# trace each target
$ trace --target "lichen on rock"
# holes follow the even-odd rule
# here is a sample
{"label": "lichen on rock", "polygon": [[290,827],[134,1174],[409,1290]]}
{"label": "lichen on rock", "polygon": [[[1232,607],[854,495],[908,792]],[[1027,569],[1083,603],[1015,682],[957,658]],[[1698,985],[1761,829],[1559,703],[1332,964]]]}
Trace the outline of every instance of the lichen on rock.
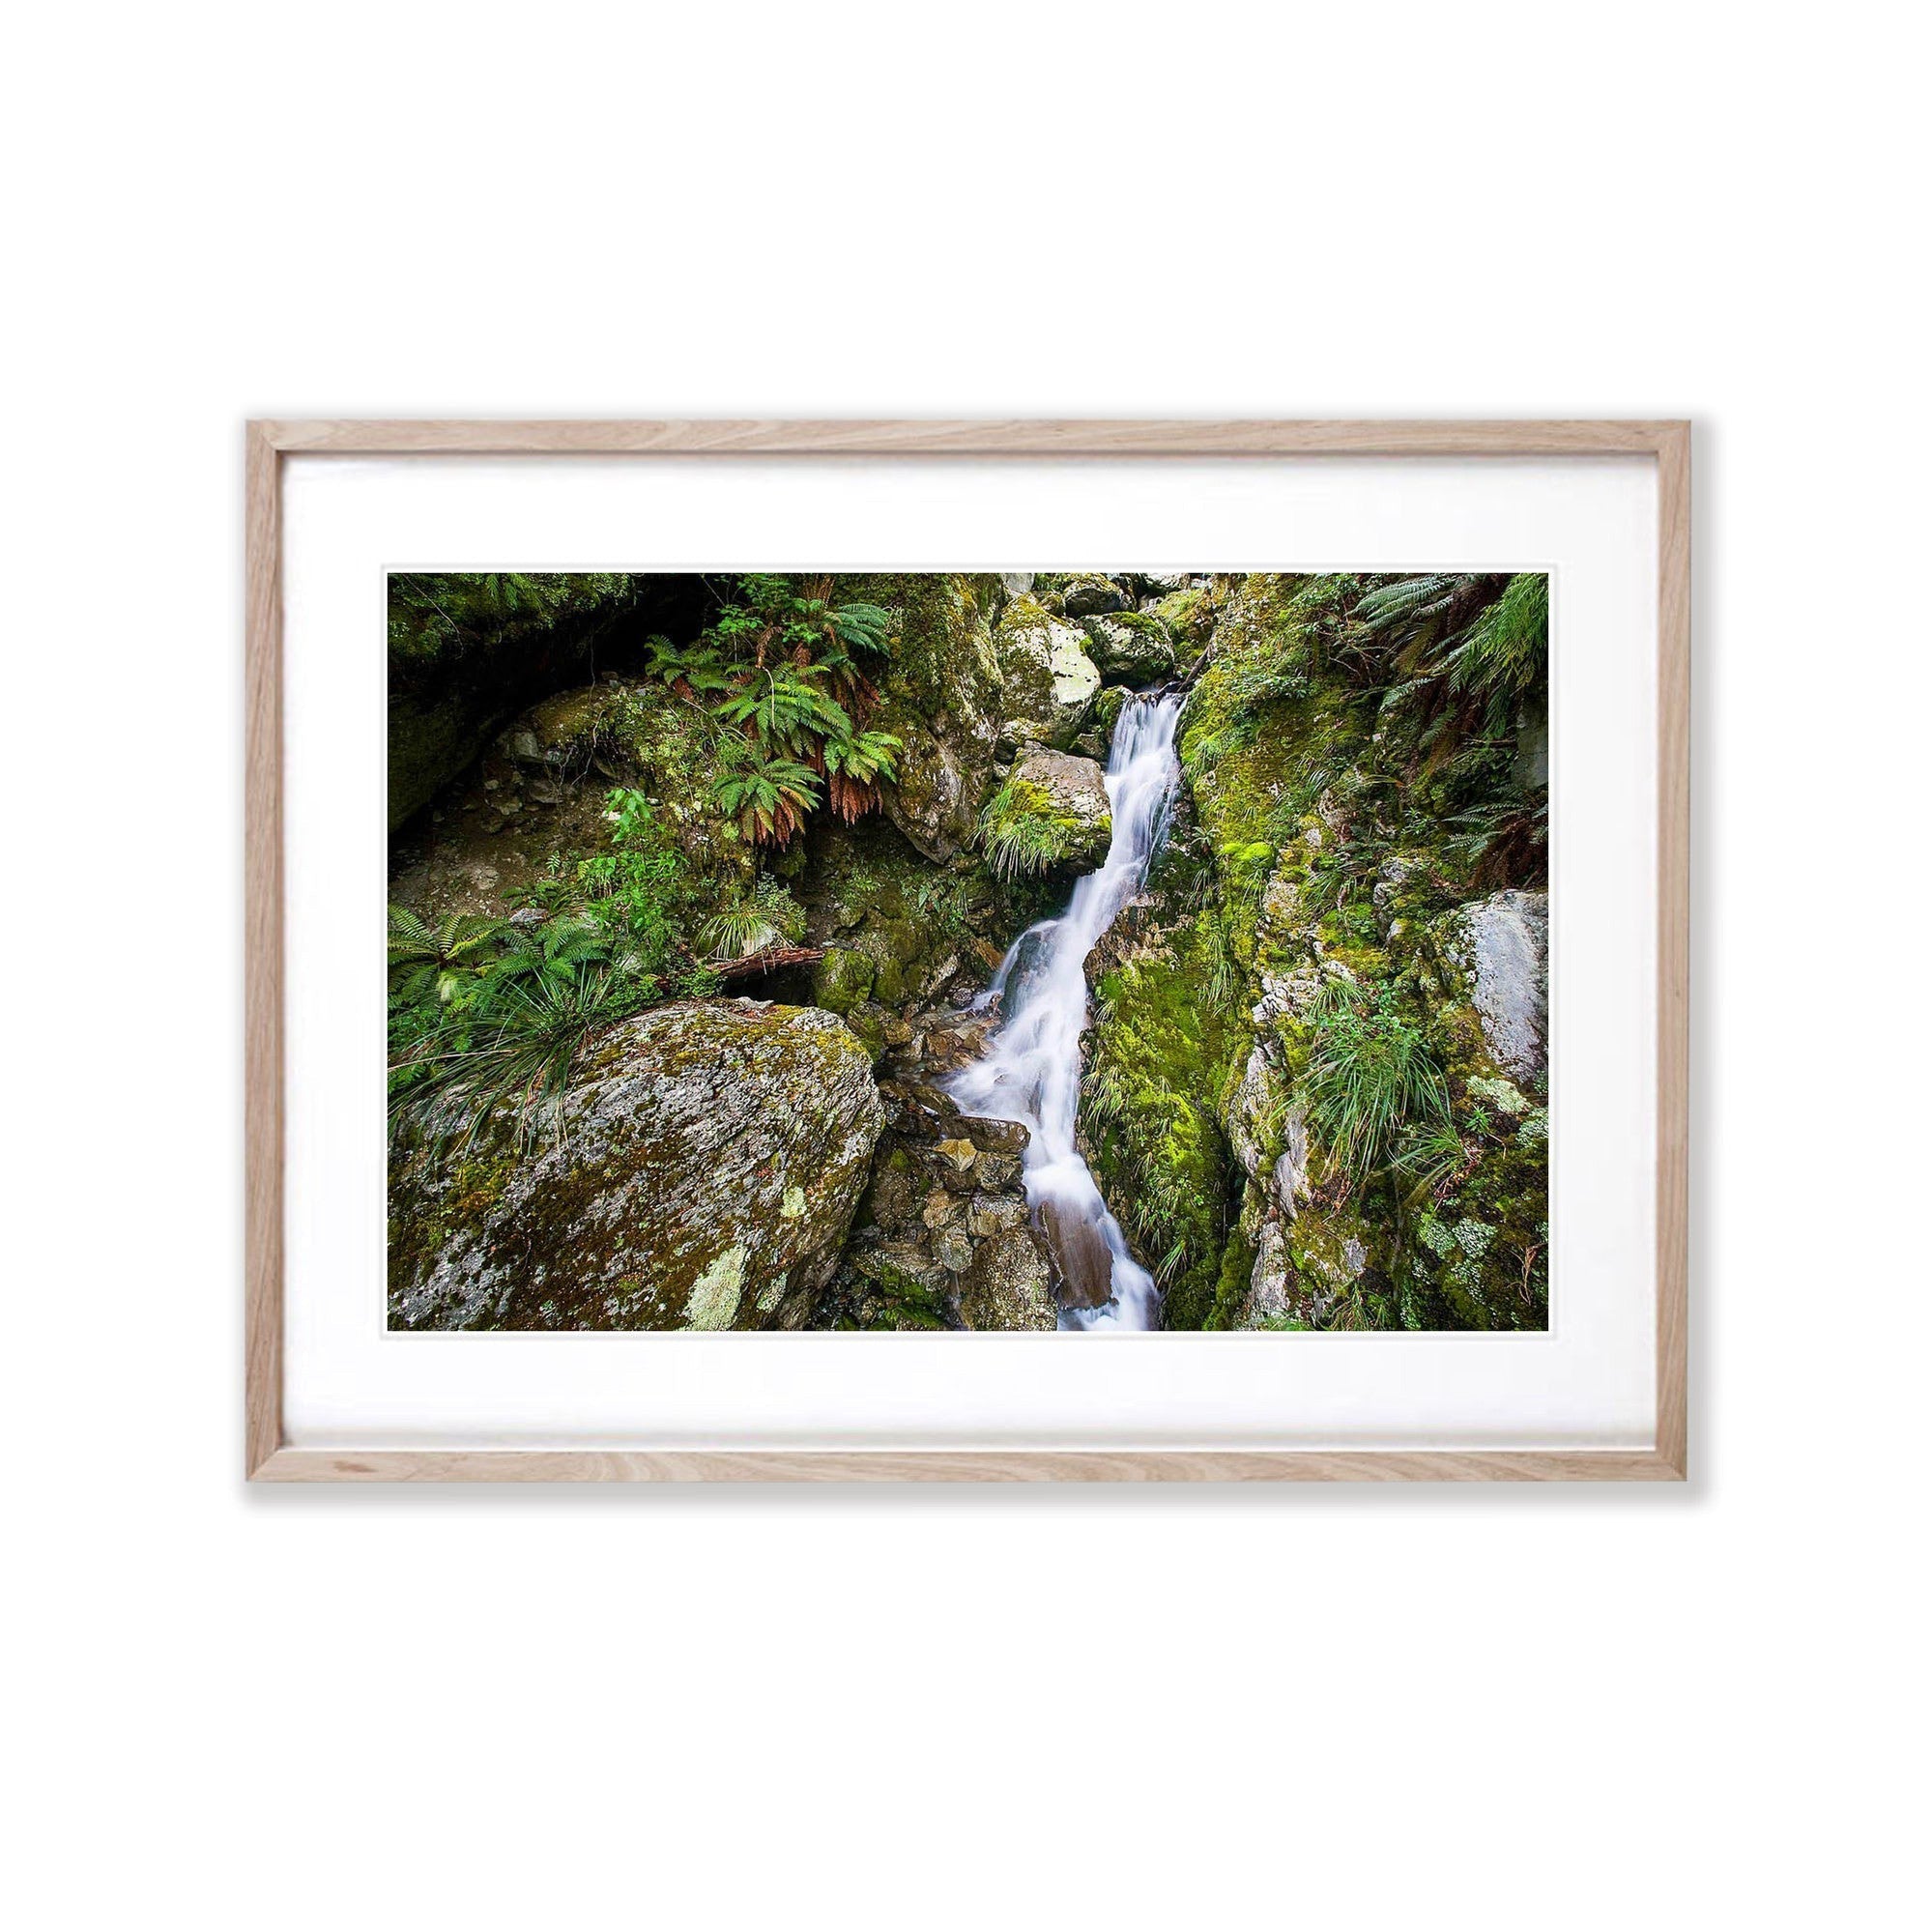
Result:
{"label": "lichen on rock", "polygon": [[1076,625],[1059,620],[1029,594],[1015,597],[1001,617],[995,636],[1003,680],[1003,735],[1017,743],[1042,743],[1065,750],[1083,725],[1101,686],[1101,675],[1087,652],[1085,633]]}
{"label": "lichen on rock", "polygon": [[390,1326],[407,1328],[646,1329],[788,1326],[801,1321],[834,1270],[884,1121],[867,1053],[831,1013],[733,999],[661,1006],[612,1028],[591,1046],[563,1104],[556,1134],[524,1152],[501,1110],[460,1160],[421,1147],[394,1164],[391,1178]]}
{"label": "lichen on rock", "polygon": [[891,614],[890,667],[871,728],[900,738],[896,781],[884,790],[884,811],[910,843],[929,859],[943,862],[970,841],[988,786],[1000,719],[1002,677],[993,641],[992,619],[1005,593],[998,577],[945,573],[906,573],[841,578],[840,596],[879,604]]}
{"label": "lichen on rock", "polygon": [[1088,641],[1089,652],[1105,683],[1137,687],[1150,685],[1176,674],[1177,658],[1172,637],[1159,617],[1136,610],[1083,616],[1080,621]]}

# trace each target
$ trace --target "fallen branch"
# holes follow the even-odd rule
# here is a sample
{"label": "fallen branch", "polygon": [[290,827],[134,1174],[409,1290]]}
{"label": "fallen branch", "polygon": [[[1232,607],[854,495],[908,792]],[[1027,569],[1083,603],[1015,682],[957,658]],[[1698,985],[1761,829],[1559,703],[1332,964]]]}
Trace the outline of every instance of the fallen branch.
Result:
{"label": "fallen branch", "polygon": [[793,966],[816,964],[823,957],[823,948],[774,945],[729,963],[714,966],[710,968],[721,978],[728,980],[738,977],[770,972]]}

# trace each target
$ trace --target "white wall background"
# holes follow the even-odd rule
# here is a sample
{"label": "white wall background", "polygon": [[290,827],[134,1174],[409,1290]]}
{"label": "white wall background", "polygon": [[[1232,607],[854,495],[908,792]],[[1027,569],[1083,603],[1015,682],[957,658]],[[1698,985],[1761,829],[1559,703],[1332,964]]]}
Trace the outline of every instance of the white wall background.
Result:
{"label": "white wall background", "polygon": [[[1859,0],[1814,14],[1709,5],[1193,8],[1156,17],[1044,5],[637,8],[348,4],[328,8],[43,8],[14,26],[5,127],[14,346],[6,365],[10,1113],[6,1385],[13,1833],[0,1886],[31,1927],[1209,1926],[1893,1925],[1921,1898],[1923,1610],[1924,1154],[1925,434],[1921,21]],[[239,1483],[239,421],[247,414],[1692,414],[1699,421],[1695,1484],[1681,1492],[247,1494]]]}

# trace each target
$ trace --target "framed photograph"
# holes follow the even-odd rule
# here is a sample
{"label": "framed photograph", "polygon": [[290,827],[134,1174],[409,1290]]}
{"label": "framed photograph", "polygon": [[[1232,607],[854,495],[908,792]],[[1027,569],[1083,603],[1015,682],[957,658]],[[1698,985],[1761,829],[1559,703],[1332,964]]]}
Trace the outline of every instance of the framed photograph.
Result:
{"label": "framed photograph", "polygon": [[1681,1480],[1686,1473],[1689,430],[1683,422],[259,421],[247,426],[247,1475],[258,1481]]}

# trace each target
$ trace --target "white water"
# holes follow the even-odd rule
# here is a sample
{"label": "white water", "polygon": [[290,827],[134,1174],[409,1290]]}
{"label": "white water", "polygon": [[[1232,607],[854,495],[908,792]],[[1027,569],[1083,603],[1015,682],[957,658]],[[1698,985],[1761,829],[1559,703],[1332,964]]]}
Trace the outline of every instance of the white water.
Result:
{"label": "white water", "polygon": [[1150,1329],[1158,1324],[1161,1297],[1151,1275],[1136,1261],[1074,1140],[1081,1069],[1080,1042],[1087,1018],[1086,956],[1140,886],[1165,826],[1179,773],[1173,744],[1181,697],[1129,698],[1115,725],[1106,778],[1112,818],[1112,839],[1104,866],[1077,880],[1069,906],[1059,917],[1029,928],[1010,949],[981,1006],[1004,995],[1004,1021],[983,1058],[953,1075],[947,1089],[967,1114],[1020,1120],[1031,1130],[1023,1168],[1028,1204],[1047,1222],[1064,1271],[1074,1277],[1086,1263],[1097,1281],[1104,1246],[1110,1291],[1100,1307],[1063,1311],[1061,1328]]}

